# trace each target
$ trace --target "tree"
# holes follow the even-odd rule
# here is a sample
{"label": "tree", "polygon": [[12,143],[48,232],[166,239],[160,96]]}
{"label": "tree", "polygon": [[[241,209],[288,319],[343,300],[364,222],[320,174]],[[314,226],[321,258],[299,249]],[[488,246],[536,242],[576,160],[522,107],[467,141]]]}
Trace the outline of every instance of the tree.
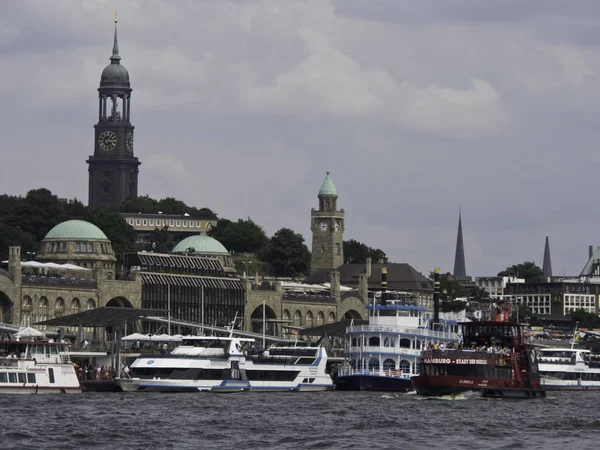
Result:
{"label": "tree", "polygon": [[310,253],[304,242],[304,238],[299,234],[288,228],[282,228],[274,234],[264,249],[259,254],[260,260],[269,261],[276,276],[293,277],[307,273],[310,257]]}
{"label": "tree", "polygon": [[[441,297],[448,300],[454,300],[454,299],[467,296],[464,288],[460,284],[451,274],[447,273],[448,274],[440,274],[440,285]],[[430,274],[430,278],[433,279],[433,274],[434,273]]]}
{"label": "tree", "polygon": [[500,272],[499,272],[497,276],[512,276],[516,277],[523,278],[528,282],[536,282],[543,281],[543,274],[542,269],[533,262],[527,261],[520,264],[513,265]]}
{"label": "tree", "polygon": [[344,255],[345,263],[362,264],[366,263],[366,258],[371,258],[374,263],[378,263],[381,261],[384,263],[389,263],[388,259],[385,253],[380,249],[376,249],[369,247],[365,244],[353,239],[343,242]]}
{"label": "tree", "polygon": [[115,253],[123,253],[136,251],[135,238],[135,231],[124,219],[116,209],[112,207],[102,207],[91,210],[88,214],[86,220],[92,223],[101,229],[112,243],[112,248]]}
{"label": "tree", "polygon": [[175,244],[168,230],[168,225],[160,229],[156,227],[154,231],[153,230],[152,241],[144,245],[144,250],[148,251],[152,251],[156,253],[168,253],[174,248]]}
{"label": "tree", "polygon": [[569,314],[571,317],[574,328],[576,325],[580,328],[600,328],[600,318],[596,314],[590,313],[583,309],[579,309],[571,312]]}
{"label": "tree", "polygon": [[530,307],[524,304],[520,304],[518,305],[514,305],[512,309],[509,317],[509,321],[513,322],[534,324],[538,322],[537,317],[533,312]]}
{"label": "tree", "polygon": [[221,243],[230,251],[234,253],[254,253],[258,252],[266,246],[269,241],[269,239],[261,226],[257,225],[253,220],[249,218],[245,220],[239,218],[236,223],[226,219],[220,219],[215,227],[209,231],[209,235],[217,240]]}
{"label": "tree", "polygon": [[189,206],[182,201],[171,197],[164,198],[159,200],[153,199],[146,195],[127,199],[120,204],[118,208],[120,212],[132,213],[155,214],[159,212],[166,214],[181,215],[188,214],[193,217],[198,218],[210,219],[212,220],[217,219],[217,214],[208,208],[198,208]]}

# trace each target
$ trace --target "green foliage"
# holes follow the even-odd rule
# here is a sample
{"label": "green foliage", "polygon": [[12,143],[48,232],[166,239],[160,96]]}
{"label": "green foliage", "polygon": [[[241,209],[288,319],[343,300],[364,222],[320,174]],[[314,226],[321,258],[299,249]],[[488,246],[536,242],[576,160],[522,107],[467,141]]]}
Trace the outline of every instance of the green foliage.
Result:
{"label": "green foliage", "polygon": [[573,326],[577,325],[580,328],[600,328],[600,318],[597,314],[590,313],[583,309],[577,309],[579,310],[569,312],[572,320]]}
{"label": "green foliage", "polygon": [[[440,274],[440,287],[441,297],[445,299],[454,299],[467,296],[467,293],[463,287],[450,274]],[[433,279],[433,274],[434,273],[430,274],[430,278]]]}
{"label": "green foliage", "polygon": [[528,282],[536,282],[543,281],[543,274],[542,269],[533,262],[527,261],[520,264],[513,265],[498,273],[497,276],[513,276],[523,278]]}
{"label": "green foliage", "polygon": [[121,212],[132,213],[155,214],[159,212],[166,214],[182,215],[186,213],[193,217],[208,219],[217,219],[217,214],[208,208],[199,208],[188,206],[182,201],[169,197],[158,200],[153,199],[148,196],[143,196],[128,199],[121,203],[117,210]]}
{"label": "green foliage", "polygon": [[528,306],[524,304],[519,304],[518,306],[514,305],[509,316],[509,321],[517,323],[528,323],[532,325],[536,325],[539,322],[536,314],[533,313],[532,309]]}
{"label": "green foliage", "polygon": [[113,252],[118,253],[133,252],[137,250],[135,244],[135,231],[124,219],[116,209],[112,207],[104,207],[91,210],[85,220],[99,227],[106,235],[112,243]]}
{"label": "green foliage", "polygon": [[270,262],[274,275],[286,277],[295,277],[308,272],[310,253],[304,242],[304,238],[299,234],[288,228],[282,228],[274,234],[264,249],[259,254],[260,259]]}
{"label": "green foliage", "polygon": [[459,312],[465,310],[467,306],[467,302],[466,301],[454,300],[445,300],[441,302],[441,311],[444,312]]}
{"label": "green foliage", "polygon": [[380,263],[378,262],[388,263],[389,261],[385,253],[380,249],[376,249],[369,247],[365,244],[351,238],[349,241],[344,241],[343,246],[345,263],[360,264],[366,263],[366,258],[371,258],[373,263]]}
{"label": "green foliage", "polygon": [[[149,243],[144,244],[144,250],[148,251],[152,251],[156,253],[169,253],[175,247],[175,243],[171,237],[168,231],[168,227],[166,226],[160,229],[156,228],[153,232],[152,238]],[[152,248],[152,244],[154,242],[156,248]]]}
{"label": "green foliage", "polygon": [[239,218],[236,223],[226,219],[219,220],[216,226],[209,231],[209,235],[223,244],[230,252],[237,253],[253,253],[258,252],[266,246],[269,240],[263,228],[255,223],[251,218],[244,220]]}

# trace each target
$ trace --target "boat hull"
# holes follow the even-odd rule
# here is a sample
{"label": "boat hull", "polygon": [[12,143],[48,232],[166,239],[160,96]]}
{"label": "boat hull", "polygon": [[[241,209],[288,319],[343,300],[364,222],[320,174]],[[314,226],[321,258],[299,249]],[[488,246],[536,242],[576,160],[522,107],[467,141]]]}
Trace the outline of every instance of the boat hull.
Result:
{"label": "boat hull", "polygon": [[541,389],[521,387],[517,387],[510,385],[506,385],[506,380],[494,380],[462,377],[442,376],[418,376],[412,378],[413,385],[418,395],[429,397],[453,396],[467,392],[479,392],[482,397],[491,398],[542,398],[546,396],[545,390]]}
{"label": "boat hull", "polygon": [[182,380],[134,379],[121,379],[117,381],[122,391],[127,392],[209,392],[228,393],[248,391],[265,392],[283,392],[287,391],[312,392],[318,392],[327,391],[335,389],[335,384],[295,384],[283,383],[278,385],[259,383],[254,383],[238,380],[225,380],[211,384]]}
{"label": "boat hull", "polygon": [[336,378],[336,390],[345,391],[375,391],[398,392],[406,392],[412,390],[411,380],[402,378],[374,375],[354,374],[356,375],[344,375]]}

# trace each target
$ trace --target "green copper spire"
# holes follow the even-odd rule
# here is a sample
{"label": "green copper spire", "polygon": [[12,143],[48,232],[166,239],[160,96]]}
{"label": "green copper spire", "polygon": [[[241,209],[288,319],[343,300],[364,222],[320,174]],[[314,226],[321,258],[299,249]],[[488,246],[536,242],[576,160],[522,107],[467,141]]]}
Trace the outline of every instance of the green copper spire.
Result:
{"label": "green copper spire", "polygon": [[321,186],[318,196],[330,196],[337,197],[338,193],[330,177],[330,172],[326,172],[326,177]]}

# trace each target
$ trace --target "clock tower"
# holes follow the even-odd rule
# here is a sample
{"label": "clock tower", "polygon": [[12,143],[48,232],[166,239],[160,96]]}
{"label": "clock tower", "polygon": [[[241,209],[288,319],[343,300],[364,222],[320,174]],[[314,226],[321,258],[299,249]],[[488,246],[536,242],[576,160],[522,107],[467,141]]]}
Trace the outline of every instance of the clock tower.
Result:
{"label": "clock tower", "polygon": [[318,194],[319,204],[318,210],[312,209],[311,214],[312,247],[311,266],[311,272],[321,269],[333,270],[340,266],[344,263],[343,250],[344,210],[337,210],[337,205],[338,193],[330,177],[330,173],[327,172],[326,177],[322,184]]}
{"label": "clock tower", "polygon": [[136,197],[138,193],[138,176],[140,161],[134,156],[133,147],[134,126],[130,123],[131,90],[128,71],[120,62],[117,37],[117,20],[115,17],[114,41],[112,54],[109,65],[102,71],[99,89],[98,122],[95,126],[94,147],[94,154],[87,160],[89,175],[89,198],[88,203],[89,207],[110,206],[116,206],[129,197]]}

